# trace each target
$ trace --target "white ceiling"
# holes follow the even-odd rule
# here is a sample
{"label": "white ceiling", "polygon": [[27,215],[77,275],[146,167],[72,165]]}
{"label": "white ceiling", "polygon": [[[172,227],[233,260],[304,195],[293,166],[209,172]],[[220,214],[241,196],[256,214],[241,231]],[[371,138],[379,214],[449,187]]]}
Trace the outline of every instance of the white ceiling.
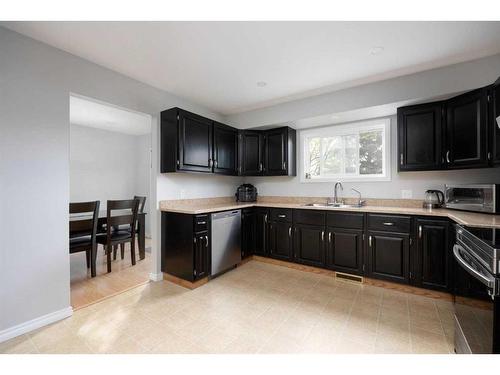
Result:
{"label": "white ceiling", "polygon": [[148,114],[143,114],[127,110],[111,105],[89,100],[76,96],[70,96],[70,123],[73,124],[95,128],[132,135],[142,135],[150,133],[151,129],[151,118]]}
{"label": "white ceiling", "polygon": [[[500,22],[331,22],[2,22],[4,26],[159,88],[194,101],[222,114],[236,113],[299,98],[469,60],[500,53]],[[371,54],[374,47],[384,47],[380,54]],[[265,87],[259,87],[256,82],[266,82]]]}

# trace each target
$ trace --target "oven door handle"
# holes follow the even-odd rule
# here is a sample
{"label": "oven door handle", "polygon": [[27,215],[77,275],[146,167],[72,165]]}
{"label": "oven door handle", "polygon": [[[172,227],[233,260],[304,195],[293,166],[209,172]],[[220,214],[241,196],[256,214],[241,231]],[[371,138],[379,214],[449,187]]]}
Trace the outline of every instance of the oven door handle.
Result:
{"label": "oven door handle", "polygon": [[490,289],[490,296],[492,291],[494,293],[496,292],[495,287],[495,278],[489,278],[483,275],[468,264],[461,256],[459,251],[461,247],[456,244],[453,247],[453,251],[455,259],[460,263],[467,272],[480,281]]}

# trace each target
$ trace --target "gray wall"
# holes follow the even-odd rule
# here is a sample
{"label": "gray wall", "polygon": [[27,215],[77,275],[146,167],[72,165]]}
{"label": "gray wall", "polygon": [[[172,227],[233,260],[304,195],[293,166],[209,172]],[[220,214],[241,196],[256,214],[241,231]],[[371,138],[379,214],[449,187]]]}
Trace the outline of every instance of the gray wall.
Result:
{"label": "gray wall", "polygon": [[[412,190],[413,198],[422,199],[425,191],[429,189],[436,189],[443,190],[444,183],[500,183],[500,168],[447,171],[413,172],[397,173],[397,121],[396,116],[391,116],[391,181],[363,182],[343,182],[344,190],[342,197],[353,197],[357,196],[350,188],[355,188],[360,191],[364,197],[394,199],[402,198],[401,190]],[[306,196],[329,197],[333,196],[334,182],[313,182],[301,183],[299,176],[301,169],[299,165],[297,177],[247,177],[244,181],[256,185],[259,195],[280,196]],[[297,134],[297,142],[299,142],[300,130]],[[301,162],[298,154],[297,161]]]}
{"label": "gray wall", "polygon": [[[158,113],[162,110],[176,105],[212,118],[222,120],[219,116],[202,107],[36,41],[0,27],[0,191],[1,195],[0,226],[2,241],[0,251],[0,331],[44,315],[67,308],[70,304],[69,295],[68,215],[69,191],[69,95],[75,93],[137,111],[153,115],[156,120],[153,130],[153,160],[158,160]],[[155,197],[157,188],[166,190],[158,195],[175,195],[179,185],[177,177],[157,176],[160,185],[151,187]],[[206,188],[213,192],[217,190],[215,186],[226,185],[223,179],[210,179],[205,181]],[[169,179],[177,183],[168,184]]]}
{"label": "gray wall", "polygon": [[[148,203],[150,198],[150,153],[151,135],[132,135],[109,131],[90,127],[71,124],[70,129],[70,201],[74,202],[96,200],[100,200],[100,206],[101,210],[106,210],[106,201],[112,199],[130,199],[135,195],[146,196]],[[150,235],[150,215],[146,215],[146,233]]]}

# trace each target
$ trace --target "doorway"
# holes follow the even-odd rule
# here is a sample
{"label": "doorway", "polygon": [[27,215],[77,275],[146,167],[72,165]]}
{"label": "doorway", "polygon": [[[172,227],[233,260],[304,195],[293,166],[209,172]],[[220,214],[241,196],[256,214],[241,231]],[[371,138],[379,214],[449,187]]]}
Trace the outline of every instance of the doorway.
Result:
{"label": "doorway", "polygon": [[[138,112],[89,98],[71,94],[70,99],[70,203],[99,201],[98,227],[97,235],[102,241],[106,234],[106,210],[108,200],[133,200],[136,196],[146,200],[141,216],[143,221],[137,221],[134,229],[137,237],[146,237],[142,242],[138,238],[134,241],[136,265],[132,265],[131,242],[115,246],[111,249],[111,272],[108,272],[107,254],[103,244],[98,244],[95,258],[96,276],[92,278],[90,265],[85,251],[70,253],[70,277],[71,305],[75,310],[92,304],[148,282],[151,269],[151,216],[149,210],[151,199],[151,139],[152,119],[150,115]],[[126,230],[119,226],[112,230]]]}

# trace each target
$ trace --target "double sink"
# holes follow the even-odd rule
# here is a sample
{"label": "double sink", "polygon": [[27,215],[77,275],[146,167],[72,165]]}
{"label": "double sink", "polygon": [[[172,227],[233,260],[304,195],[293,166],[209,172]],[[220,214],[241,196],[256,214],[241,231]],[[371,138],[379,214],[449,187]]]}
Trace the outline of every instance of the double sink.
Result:
{"label": "double sink", "polygon": [[334,203],[311,203],[303,205],[306,207],[311,207],[332,208],[359,208],[363,207],[365,202],[361,200],[358,204],[354,204]]}

